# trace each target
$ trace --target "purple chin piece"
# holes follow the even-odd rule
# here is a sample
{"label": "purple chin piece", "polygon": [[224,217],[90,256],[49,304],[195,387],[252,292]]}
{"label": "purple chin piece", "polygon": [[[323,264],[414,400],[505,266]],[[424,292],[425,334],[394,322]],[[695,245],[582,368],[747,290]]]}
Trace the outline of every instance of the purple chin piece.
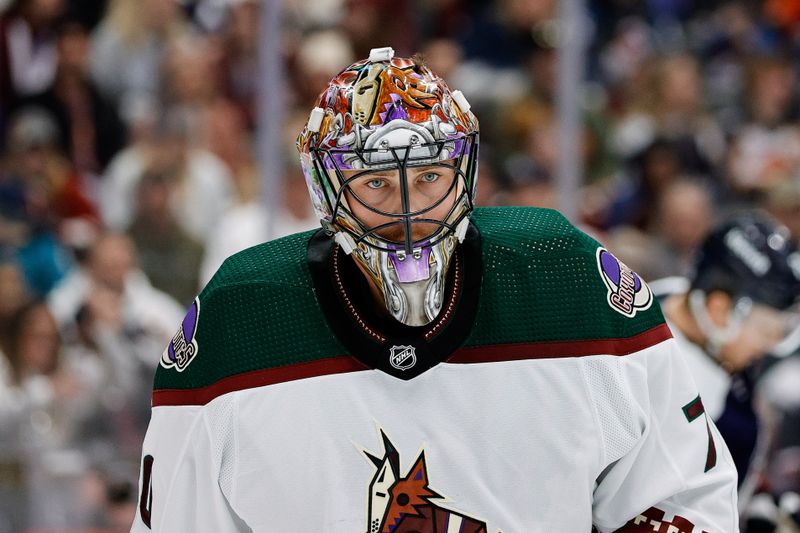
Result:
{"label": "purple chin piece", "polygon": [[431,251],[429,247],[422,247],[419,259],[417,259],[411,254],[406,254],[404,259],[400,260],[397,256],[397,252],[392,251],[388,254],[394,267],[399,283],[409,283],[428,279],[430,275],[430,270],[429,259]]}

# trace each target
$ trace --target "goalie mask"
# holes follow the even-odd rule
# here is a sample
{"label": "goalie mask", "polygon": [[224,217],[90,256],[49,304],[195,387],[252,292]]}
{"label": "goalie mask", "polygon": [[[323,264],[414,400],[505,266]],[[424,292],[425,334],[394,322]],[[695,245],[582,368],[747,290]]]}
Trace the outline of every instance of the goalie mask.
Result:
{"label": "goalie mask", "polygon": [[469,110],[469,104],[459,91],[451,91],[443,80],[412,59],[394,58],[392,48],[372,49],[370,58],[349,66],[333,79],[320,97],[297,141],[302,167],[316,213],[323,227],[332,234],[345,253],[351,254],[373,280],[383,296],[386,308],[395,319],[409,326],[423,326],[436,318],[442,308],[447,270],[456,245],[465,235],[477,179],[478,121]]}

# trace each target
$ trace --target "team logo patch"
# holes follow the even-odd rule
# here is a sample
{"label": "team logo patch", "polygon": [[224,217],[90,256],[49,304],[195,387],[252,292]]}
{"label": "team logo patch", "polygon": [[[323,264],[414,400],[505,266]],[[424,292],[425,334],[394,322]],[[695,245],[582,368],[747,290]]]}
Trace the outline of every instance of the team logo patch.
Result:
{"label": "team logo patch", "polygon": [[406,370],[414,366],[417,360],[414,346],[402,345],[395,345],[391,347],[390,352],[389,359],[391,366],[401,371]]}
{"label": "team logo patch", "polygon": [[367,533],[434,533],[438,532],[487,533],[486,523],[438,505],[430,500],[444,498],[429,486],[425,456],[423,450],[404,478],[400,474],[400,458],[399,453],[382,430],[384,453],[381,457],[363,452],[377,469],[369,487],[368,518]]}
{"label": "team logo patch", "polygon": [[597,261],[600,274],[608,290],[607,299],[610,306],[616,311],[627,317],[634,317],[638,311],[648,310],[653,301],[653,295],[648,285],[642,281],[640,277],[623,263],[602,247],[598,247],[597,252]]}
{"label": "team logo patch", "polygon": [[198,350],[198,344],[196,339],[196,335],[200,311],[200,305],[199,298],[196,298],[188,310],[177,333],[174,336],[162,354],[161,365],[165,368],[174,368],[181,373],[191,362],[196,357]]}

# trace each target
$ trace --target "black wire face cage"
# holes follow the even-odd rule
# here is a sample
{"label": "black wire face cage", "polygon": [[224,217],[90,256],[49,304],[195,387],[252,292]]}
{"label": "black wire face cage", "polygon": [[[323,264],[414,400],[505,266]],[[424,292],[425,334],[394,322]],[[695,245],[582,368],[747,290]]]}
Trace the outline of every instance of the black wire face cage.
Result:
{"label": "black wire face cage", "polygon": [[[324,195],[332,214],[332,224],[337,231],[344,231],[354,239],[357,246],[363,244],[382,251],[396,251],[402,249],[407,253],[422,246],[432,246],[453,233],[458,225],[473,210],[473,198],[477,176],[478,134],[475,132],[452,139],[404,146],[369,149],[337,149],[311,148],[315,173],[324,181]],[[373,175],[380,175],[388,172],[399,173],[400,211],[388,211],[370,204],[368,200],[359,196],[353,188],[355,182]],[[420,167],[444,169],[453,176],[445,191],[422,207],[412,211],[412,202],[407,170]],[[378,225],[369,226],[352,212],[354,203],[383,219]],[[426,216],[451,198],[453,202],[444,217]],[[413,229],[421,224],[435,228],[415,240]],[[402,240],[391,240],[383,236],[394,228],[402,228]]]}

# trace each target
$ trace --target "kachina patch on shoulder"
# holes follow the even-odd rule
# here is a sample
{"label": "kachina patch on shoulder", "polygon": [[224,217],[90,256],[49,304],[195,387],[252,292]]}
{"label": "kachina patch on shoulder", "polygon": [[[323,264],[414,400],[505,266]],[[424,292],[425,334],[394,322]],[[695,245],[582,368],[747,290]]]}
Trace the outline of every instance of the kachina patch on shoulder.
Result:
{"label": "kachina patch on shoulder", "polygon": [[607,288],[607,300],[612,309],[629,318],[634,317],[638,311],[644,311],[650,307],[654,299],[652,292],[649,287],[639,276],[607,250],[599,246],[596,252],[598,270],[603,281]]}
{"label": "kachina patch on shoulder", "polygon": [[182,372],[191,362],[196,357],[199,348],[196,337],[200,313],[200,303],[199,298],[196,298],[188,310],[179,329],[167,346],[162,355],[160,363],[163,368],[175,368],[178,372]]}

